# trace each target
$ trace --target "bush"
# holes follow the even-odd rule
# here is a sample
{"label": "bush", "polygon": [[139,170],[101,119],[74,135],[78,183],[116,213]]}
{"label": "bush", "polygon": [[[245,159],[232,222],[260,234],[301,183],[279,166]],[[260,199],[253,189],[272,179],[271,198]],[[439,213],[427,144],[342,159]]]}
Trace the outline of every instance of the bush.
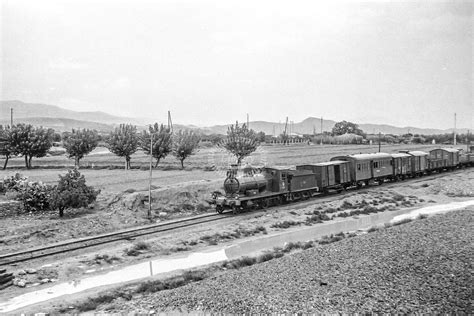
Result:
{"label": "bush", "polygon": [[393,223],[393,226],[396,226],[411,222],[413,220],[409,218],[405,218],[407,219],[403,219],[399,221]]}
{"label": "bush", "polygon": [[290,221],[286,221],[282,222],[278,222],[269,226],[272,228],[281,228],[285,229],[290,227],[293,226],[299,225],[301,224],[300,222]]}
{"label": "bush", "polygon": [[51,208],[59,210],[60,217],[62,217],[66,208],[76,208],[85,207],[94,202],[101,190],[96,190],[91,186],[87,186],[84,176],[80,174],[77,169],[73,169],[68,171],[67,175],[61,176],[60,174],[58,184],[53,188],[49,203],[50,201]]}
{"label": "bush", "polygon": [[15,199],[22,202],[24,210],[31,212],[47,210],[49,207],[49,200],[52,188],[48,185],[46,185],[41,182],[29,182],[27,177],[24,177],[18,173],[13,176],[7,177],[3,180],[1,187],[1,191],[5,193],[12,193]]}
{"label": "bush", "polygon": [[353,207],[352,203],[348,202],[349,201],[344,201],[341,206],[342,209],[348,209]]}
{"label": "bush", "polygon": [[374,226],[370,227],[367,231],[369,233],[374,232],[378,230],[378,228]]}

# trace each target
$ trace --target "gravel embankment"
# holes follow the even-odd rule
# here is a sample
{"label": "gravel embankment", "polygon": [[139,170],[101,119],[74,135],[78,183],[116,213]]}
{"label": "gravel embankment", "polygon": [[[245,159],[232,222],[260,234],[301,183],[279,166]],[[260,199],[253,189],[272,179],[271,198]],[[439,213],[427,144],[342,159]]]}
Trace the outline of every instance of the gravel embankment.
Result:
{"label": "gravel embankment", "polygon": [[123,311],[200,311],[230,313],[289,313],[303,312],[348,313],[360,312],[393,313],[471,313],[471,297],[474,254],[472,208],[466,210],[454,212],[397,226],[323,246],[319,246],[296,254],[228,273],[180,288],[137,297],[119,307]]}

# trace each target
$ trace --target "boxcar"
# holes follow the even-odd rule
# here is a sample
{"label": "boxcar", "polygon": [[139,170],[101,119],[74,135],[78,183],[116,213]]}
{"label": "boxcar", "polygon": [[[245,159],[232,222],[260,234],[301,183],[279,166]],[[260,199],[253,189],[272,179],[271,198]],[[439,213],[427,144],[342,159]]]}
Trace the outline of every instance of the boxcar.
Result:
{"label": "boxcar", "polygon": [[300,165],[295,167],[298,170],[309,170],[314,174],[319,191],[324,192],[332,189],[335,190],[341,190],[350,185],[351,180],[350,177],[350,170],[348,161],[339,161],[334,161],[315,164]]}
{"label": "boxcar", "polygon": [[459,162],[459,152],[457,149],[447,148],[441,148],[437,149],[434,149],[429,152],[429,171],[439,171],[452,169],[456,168]]}
{"label": "boxcar", "polygon": [[411,167],[412,160],[412,156],[406,153],[394,153],[396,154],[391,154],[392,158],[392,162],[391,163],[393,167],[392,169],[393,169],[392,179],[403,179],[403,180],[411,175],[412,171],[412,165]]}
{"label": "boxcar", "polygon": [[459,152],[459,165],[463,167],[472,166],[474,165],[474,152],[465,152],[464,150],[460,149]]}
{"label": "boxcar", "polygon": [[331,161],[335,161],[340,160],[349,162],[350,170],[350,176],[352,184],[360,186],[364,182],[367,186],[370,180],[376,180],[381,184],[386,178],[390,178],[393,174],[393,170],[391,162],[392,160],[392,155],[385,153],[373,153],[369,154],[360,154],[343,156],[339,156],[331,158]]}
{"label": "boxcar", "polygon": [[428,153],[421,151],[410,151],[406,150],[404,151],[400,151],[400,153],[405,153],[410,155],[411,157],[411,175],[414,176],[422,176],[427,170],[429,166],[428,159]]}

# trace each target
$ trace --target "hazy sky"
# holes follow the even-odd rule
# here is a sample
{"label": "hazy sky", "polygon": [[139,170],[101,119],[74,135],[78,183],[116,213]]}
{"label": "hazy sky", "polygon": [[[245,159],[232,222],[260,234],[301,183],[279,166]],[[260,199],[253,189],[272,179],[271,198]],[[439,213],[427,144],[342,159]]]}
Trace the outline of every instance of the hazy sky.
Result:
{"label": "hazy sky", "polygon": [[227,124],[237,120],[244,121],[247,112],[252,120],[283,121],[287,117],[296,122],[310,116],[406,126],[448,128],[453,126],[454,112],[458,113],[458,127],[474,128],[473,81],[473,6],[471,1],[371,2],[226,0],[204,1],[130,1],[1,0],[1,99],[52,104],[75,110],[100,110],[114,114],[148,118],[152,121],[165,121],[168,109],[172,111],[173,122],[200,125]]}

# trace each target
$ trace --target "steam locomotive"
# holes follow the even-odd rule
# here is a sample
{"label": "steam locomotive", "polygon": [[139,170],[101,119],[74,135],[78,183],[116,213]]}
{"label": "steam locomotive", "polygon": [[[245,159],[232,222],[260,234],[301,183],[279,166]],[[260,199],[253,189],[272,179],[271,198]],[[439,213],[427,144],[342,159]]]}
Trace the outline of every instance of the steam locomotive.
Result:
{"label": "steam locomotive", "polygon": [[234,165],[228,170],[224,185],[224,193],[217,191],[212,193],[210,203],[218,213],[222,213],[226,210],[231,210],[235,213],[244,210],[257,209],[310,198],[321,193],[335,192],[339,193],[347,189],[363,187],[375,182],[380,185],[386,181],[397,181],[421,176],[435,172],[441,172],[474,165],[474,145],[465,153],[461,150],[449,148],[434,149],[429,152],[404,150],[397,153],[379,153],[344,155],[331,158],[329,162],[299,165],[294,168],[287,166],[273,166],[257,168],[248,165],[242,168]]}

